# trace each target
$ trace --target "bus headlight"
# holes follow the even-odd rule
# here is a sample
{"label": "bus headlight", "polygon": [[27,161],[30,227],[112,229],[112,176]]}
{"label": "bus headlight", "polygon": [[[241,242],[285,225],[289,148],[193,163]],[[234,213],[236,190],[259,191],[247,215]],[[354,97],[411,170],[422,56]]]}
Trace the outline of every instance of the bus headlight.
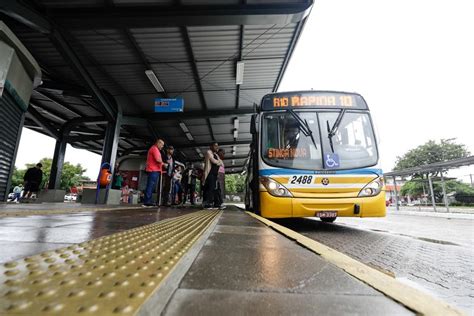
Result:
{"label": "bus headlight", "polygon": [[378,177],[365,186],[360,192],[358,196],[361,197],[365,197],[374,196],[378,195],[381,191],[383,187],[383,178],[379,177]]}
{"label": "bus headlight", "polygon": [[267,190],[271,195],[279,197],[292,197],[292,195],[283,185],[276,181],[268,177],[260,177],[260,182]]}

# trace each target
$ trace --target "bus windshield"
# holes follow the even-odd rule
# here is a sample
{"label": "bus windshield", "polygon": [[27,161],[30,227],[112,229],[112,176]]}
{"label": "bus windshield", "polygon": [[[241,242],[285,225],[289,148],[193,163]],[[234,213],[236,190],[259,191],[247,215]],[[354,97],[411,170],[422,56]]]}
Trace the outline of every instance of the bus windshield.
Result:
{"label": "bus windshield", "polygon": [[[373,131],[370,118],[367,112],[346,112],[341,116],[341,111],[296,111],[298,117],[288,112],[282,112],[264,113],[262,121],[262,157],[270,165],[278,167],[310,170],[347,169],[360,168],[375,165],[378,160],[378,155]],[[312,133],[308,134],[305,128],[309,128]],[[335,125],[338,116],[340,121]],[[300,122],[305,122],[304,127]],[[299,123],[297,117],[301,118]]]}

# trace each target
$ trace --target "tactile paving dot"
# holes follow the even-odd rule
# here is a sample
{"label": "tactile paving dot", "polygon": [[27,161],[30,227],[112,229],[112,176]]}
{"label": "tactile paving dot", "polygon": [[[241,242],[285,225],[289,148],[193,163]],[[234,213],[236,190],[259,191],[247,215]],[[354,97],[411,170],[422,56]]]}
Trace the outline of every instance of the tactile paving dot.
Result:
{"label": "tactile paving dot", "polygon": [[0,264],[0,315],[133,315],[160,284],[173,267],[218,215],[219,211],[201,211],[133,229],[75,245],[43,253],[16,261]]}

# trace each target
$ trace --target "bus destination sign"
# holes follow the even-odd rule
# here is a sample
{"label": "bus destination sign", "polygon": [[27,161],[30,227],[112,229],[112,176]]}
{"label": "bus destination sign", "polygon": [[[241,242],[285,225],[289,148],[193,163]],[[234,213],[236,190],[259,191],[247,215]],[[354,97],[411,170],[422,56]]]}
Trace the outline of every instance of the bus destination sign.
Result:
{"label": "bus destination sign", "polygon": [[309,91],[307,92],[281,93],[270,94],[263,97],[262,106],[262,110],[281,110],[291,108],[350,108],[367,110],[367,105],[361,96],[357,94],[334,92],[325,92]]}

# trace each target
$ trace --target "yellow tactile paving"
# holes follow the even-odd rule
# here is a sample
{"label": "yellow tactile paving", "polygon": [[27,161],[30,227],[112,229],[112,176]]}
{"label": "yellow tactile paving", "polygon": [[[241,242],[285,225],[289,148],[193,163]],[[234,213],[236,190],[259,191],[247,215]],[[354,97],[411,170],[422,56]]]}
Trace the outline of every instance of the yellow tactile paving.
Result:
{"label": "yellow tactile paving", "polygon": [[201,211],[111,235],[87,242],[25,258],[17,261],[5,263],[0,266],[0,315],[133,315],[157,287],[183,255],[199,237],[218,215],[219,211]]}

